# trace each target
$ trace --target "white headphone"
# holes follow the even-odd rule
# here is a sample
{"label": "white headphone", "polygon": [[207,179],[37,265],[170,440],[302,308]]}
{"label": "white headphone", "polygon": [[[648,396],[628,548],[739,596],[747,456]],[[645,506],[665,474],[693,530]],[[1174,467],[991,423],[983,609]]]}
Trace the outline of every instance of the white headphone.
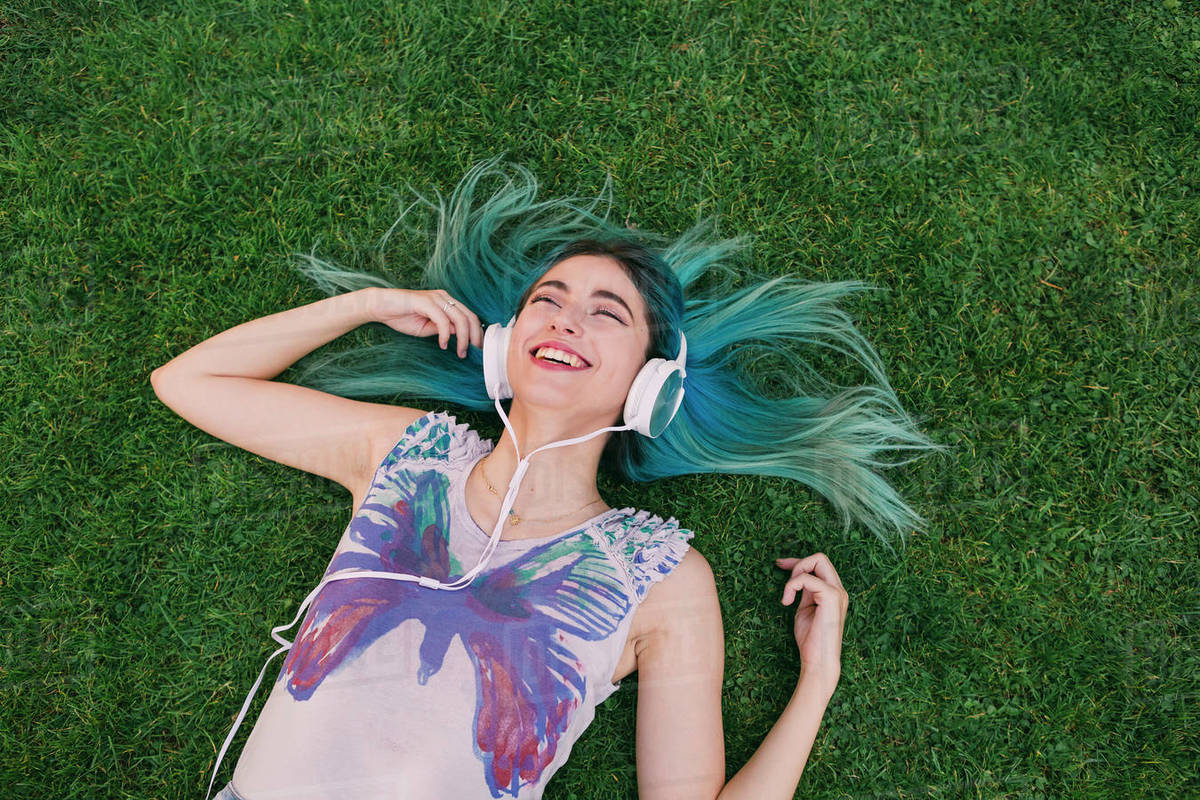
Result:
{"label": "white headphone", "polygon": [[[680,332],[680,352],[674,360],[658,358],[650,359],[641,369],[632,384],[625,403],[623,414],[624,424],[642,434],[654,439],[663,432],[677,413],[684,395],[683,379],[686,375],[686,337]],[[507,359],[516,316],[505,325],[494,323],[485,332],[483,347],[484,379],[489,396],[496,400],[511,398],[513,393],[507,377]]]}

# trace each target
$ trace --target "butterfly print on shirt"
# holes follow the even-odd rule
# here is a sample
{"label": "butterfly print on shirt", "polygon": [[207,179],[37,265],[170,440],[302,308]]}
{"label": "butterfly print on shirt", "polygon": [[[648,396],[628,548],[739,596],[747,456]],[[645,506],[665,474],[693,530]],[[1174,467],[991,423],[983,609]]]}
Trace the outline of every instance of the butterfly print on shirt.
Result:
{"label": "butterfly print on shirt", "polygon": [[[422,686],[439,670],[455,636],[461,641],[476,671],[477,702],[474,723],[474,747],[493,797],[517,796],[522,786],[535,782],[555,757],[558,742],[588,690],[582,664],[567,646],[564,633],[587,641],[599,641],[614,633],[631,608],[619,570],[582,530],[530,550],[505,565],[481,572],[468,588],[456,591],[421,588],[417,583],[365,578],[330,583],[319,593],[282,668],[288,691],[298,700],[308,700],[327,676],[409,618],[424,624],[417,680]],[[328,570],[369,569],[431,576],[444,583],[464,572],[447,547],[449,478],[435,470],[397,470],[376,481],[351,525],[351,539],[371,552],[341,552]]]}

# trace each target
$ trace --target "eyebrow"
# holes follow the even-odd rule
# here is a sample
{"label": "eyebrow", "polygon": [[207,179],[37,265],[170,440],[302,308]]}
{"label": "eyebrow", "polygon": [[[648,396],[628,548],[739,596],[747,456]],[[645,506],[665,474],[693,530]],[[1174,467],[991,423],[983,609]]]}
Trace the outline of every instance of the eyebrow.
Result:
{"label": "eyebrow", "polygon": [[[635,315],[625,301],[617,293],[602,289],[598,289],[592,292],[592,297],[600,297],[613,300],[621,305],[630,316],[631,320]],[[568,286],[560,280],[548,279],[538,284],[534,290],[547,286],[569,292]]]}

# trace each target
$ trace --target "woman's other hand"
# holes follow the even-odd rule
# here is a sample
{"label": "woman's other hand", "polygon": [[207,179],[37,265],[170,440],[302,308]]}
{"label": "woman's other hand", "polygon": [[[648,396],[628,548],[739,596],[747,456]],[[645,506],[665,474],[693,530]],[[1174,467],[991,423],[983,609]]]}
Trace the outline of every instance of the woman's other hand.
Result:
{"label": "woman's other hand", "polygon": [[370,300],[371,315],[375,319],[404,334],[421,337],[437,334],[440,348],[446,349],[451,335],[455,336],[459,358],[465,357],[470,343],[481,349],[483,341],[483,327],[478,317],[444,290],[413,290],[382,288],[373,288]]}
{"label": "woman's other hand", "polygon": [[829,558],[820,552],[804,558],[779,558],[775,563],[779,567],[790,571],[791,575],[785,585],[782,599],[783,605],[790,605],[800,591],[800,601],[796,609],[794,628],[795,639],[800,653],[802,666],[801,678],[815,680],[826,686],[831,693],[840,678],[841,667],[840,658],[843,633],[848,604],[848,596]]}

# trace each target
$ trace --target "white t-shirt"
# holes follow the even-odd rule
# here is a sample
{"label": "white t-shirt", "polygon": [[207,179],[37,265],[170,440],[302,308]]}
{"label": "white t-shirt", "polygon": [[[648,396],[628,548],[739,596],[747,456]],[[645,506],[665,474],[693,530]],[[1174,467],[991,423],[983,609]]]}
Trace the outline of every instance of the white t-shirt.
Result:
{"label": "white t-shirt", "polygon": [[[671,520],[629,508],[611,510],[558,535],[530,540],[500,541],[487,566],[466,589],[451,591],[423,587],[415,583],[366,578],[329,583],[315,598],[237,764],[230,788],[245,800],[410,799],[538,798],[594,715],[595,707],[620,687],[610,682],[626,643],[633,615],[649,587],[669,574],[685,554],[693,534]],[[446,413],[429,413],[413,423],[377,469],[370,490],[345,531],[326,573],[350,568],[403,572],[451,581],[475,566],[489,537],[471,518],[463,499],[466,475],[494,446]]]}

